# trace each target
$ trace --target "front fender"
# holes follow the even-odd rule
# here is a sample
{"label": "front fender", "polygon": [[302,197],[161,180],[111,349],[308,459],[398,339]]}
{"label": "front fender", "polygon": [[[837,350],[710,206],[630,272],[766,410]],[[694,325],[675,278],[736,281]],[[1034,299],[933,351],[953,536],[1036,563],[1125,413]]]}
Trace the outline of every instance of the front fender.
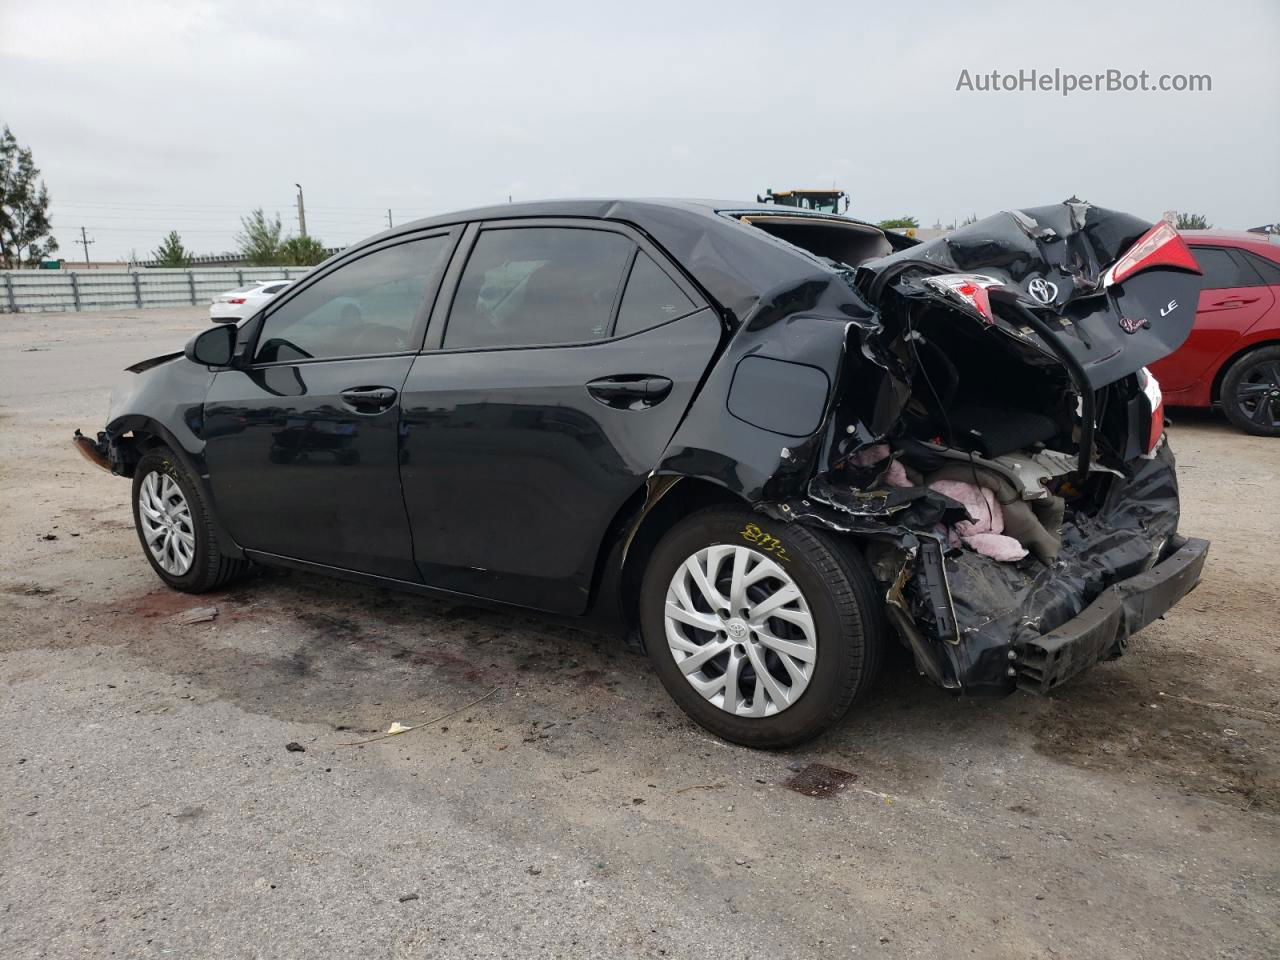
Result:
{"label": "front fender", "polygon": [[204,441],[203,437],[204,401],[215,374],[208,368],[178,357],[129,375],[113,390],[105,430],[111,438],[142,429],[162,435],[171,447],[203,460]]}
{"label": "front fender", "polygon": [[220,521],[205,456],[204,421],[204,401],[215,374],[206,367],[192,363],[180,355],[130,375],[113,391],[105,429],[99,436],[99,445],[104,446],[113,473],[130,478],[139,458],[154,441],[167,447],[198,486],[221,548],[228,556],[240,557],[243,553]]}

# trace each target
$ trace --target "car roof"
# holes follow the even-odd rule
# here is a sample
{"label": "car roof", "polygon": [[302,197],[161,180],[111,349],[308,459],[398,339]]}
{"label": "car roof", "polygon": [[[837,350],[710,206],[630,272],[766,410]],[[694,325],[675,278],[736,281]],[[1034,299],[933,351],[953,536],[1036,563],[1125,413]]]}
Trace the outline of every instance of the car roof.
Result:
{"label": "car roof", "polygon": [[1273,259],[1280,259],[1280,243],[1268,235],[1245,231],[1211,230],[1184,230],[1179,232],[1187,243],[1223,246],[1243,247]]}

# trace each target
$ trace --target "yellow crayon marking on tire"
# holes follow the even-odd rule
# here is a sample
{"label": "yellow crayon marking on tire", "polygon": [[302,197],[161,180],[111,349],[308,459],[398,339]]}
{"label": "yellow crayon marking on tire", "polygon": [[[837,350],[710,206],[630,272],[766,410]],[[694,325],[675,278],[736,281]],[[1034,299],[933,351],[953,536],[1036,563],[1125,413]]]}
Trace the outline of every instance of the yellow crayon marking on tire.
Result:
{"label": "yellow crayon marking on tire", "polygon": [[755,545],[765,552],[769,553],[785,562],[789,562],[790,558],[780,540],[752,523],[746,525],[740,533],[746,541]]}

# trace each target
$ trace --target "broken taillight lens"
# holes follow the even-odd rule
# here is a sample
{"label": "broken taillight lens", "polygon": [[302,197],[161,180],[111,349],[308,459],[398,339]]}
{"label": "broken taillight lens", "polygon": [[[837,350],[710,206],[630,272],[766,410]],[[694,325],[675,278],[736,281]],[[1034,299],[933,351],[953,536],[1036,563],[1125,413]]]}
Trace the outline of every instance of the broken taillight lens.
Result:
{"label": "broken taillight lens", "polygon": [[987,323],[993,323],[994,319],[989,298],[988,288],[1001,285],[1002,281],[990,276],[974,274],[945,274],[926,278],[924,283],[966,304],[976,311]]}
{"label": "broken taillight lens", "polygon": [[1104,273],[1103,286],[1109,286],[1123,282],[1126,278],[1149,268],[1160,266],[1174,267],[1198,274],[1202,272],[1191,251],[1173,226],[1166,221],[1161,221],[1144,235],[1117,261]]}
{"label": "broken taillight lens", "polygon": [[1150,454],[1156,447],[1164,433],[1164,408],[1162,392],[1157,379],[1150,372],[1147,368],[1143,367],[1139,370],[1137,375],[1141,389],[1148,402],[1150,411],[1150,418],[1145,446],[1145,453]]}

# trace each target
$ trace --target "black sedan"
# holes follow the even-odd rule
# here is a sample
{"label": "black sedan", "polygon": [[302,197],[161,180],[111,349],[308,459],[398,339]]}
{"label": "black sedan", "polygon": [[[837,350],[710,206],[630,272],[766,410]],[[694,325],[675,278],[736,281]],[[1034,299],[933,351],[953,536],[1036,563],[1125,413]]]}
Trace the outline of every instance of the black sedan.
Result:
{"label": "black sedan", "polygon": [[258,564],[298,568],[413,591],[451,594],[592,619],[647,653],[669,692],[698,723],[732,741],[767,748],[798,743],[833,724],[870,688],[891,638],[908,647],[920,672],[955,693],[1043,692],[1126,648],[1130,636],[1195,586],[1209,545],[1179,535],[1177,487],[1157,383],[1145,368],[1187,338],[1201,277],[1174,229],[1074,201],[1000,214],[922,245],[849,218],[769,205],[672,201],[573,201],[507,205],[427,219],[379,235],[334,257],[242,323],[204,330],[180,353],[135,364],[96,440],[76,435],[85,456],[133,482],[133,509],[144,554],[166,584],[191,593],[218,588]]}

